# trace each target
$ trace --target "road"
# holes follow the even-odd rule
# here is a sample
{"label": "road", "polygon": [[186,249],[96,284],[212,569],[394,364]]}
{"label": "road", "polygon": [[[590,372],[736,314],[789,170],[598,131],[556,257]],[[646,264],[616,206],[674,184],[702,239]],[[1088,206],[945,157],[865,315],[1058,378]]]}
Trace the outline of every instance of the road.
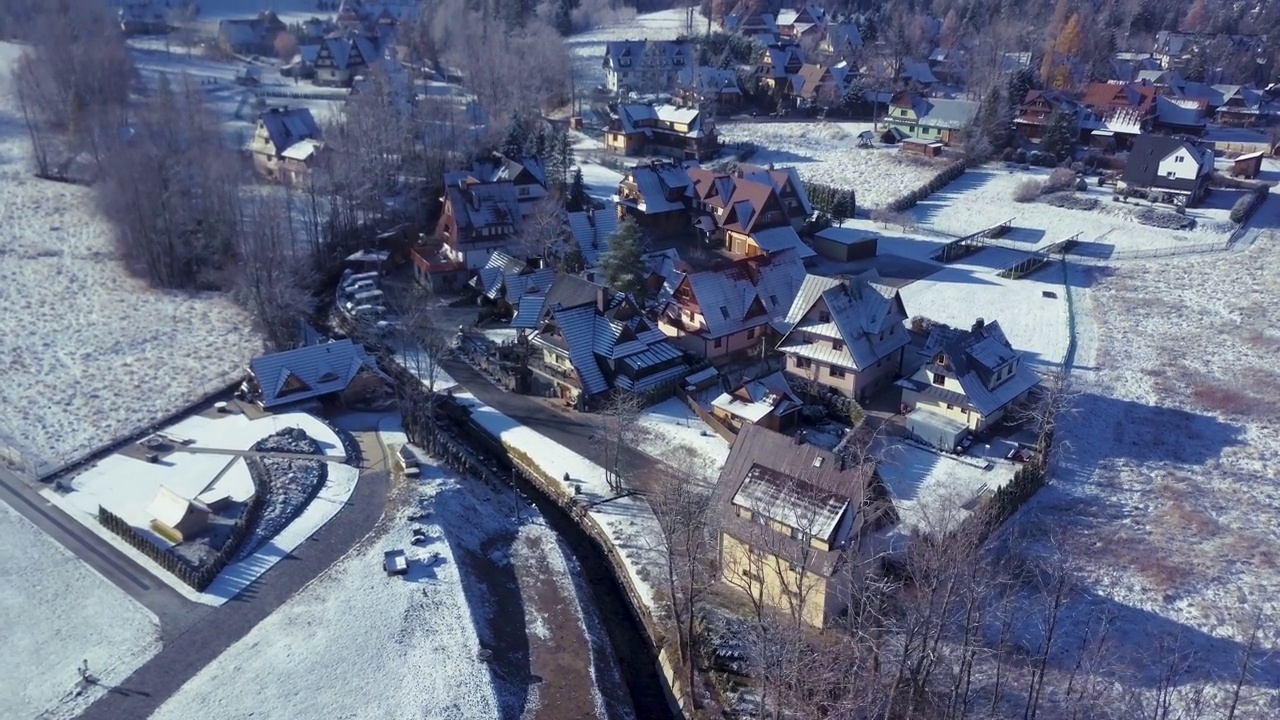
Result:
{"label": "road", "polygon": [[362,476],[345,508],[311,537],[226,604],[215,608],[190,601],[40,496],[37,490],[9,472],[0,469],[0,499],[9,504],[160,618],[163,650],[90,706],[81,717],[90,720],[134,720],[147,717],[200,670],[361,541],[376,526],[387,504],[390,475],[386,453],[373,427],[354,434],[362,449]]}

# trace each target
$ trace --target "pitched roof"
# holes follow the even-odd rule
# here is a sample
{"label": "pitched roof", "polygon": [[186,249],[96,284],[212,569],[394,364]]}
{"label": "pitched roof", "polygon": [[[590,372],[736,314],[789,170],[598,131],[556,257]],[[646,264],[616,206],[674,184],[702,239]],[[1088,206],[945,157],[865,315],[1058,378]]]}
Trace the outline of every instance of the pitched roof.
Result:
{"label": "pitched roof", "polygon": [[1163,159],[1180,150],[1186,150],[1193,160],[1201,163],[1201,172],[1204,168],[1204,153],[1189,142],[1174,137],[1146,134],[1135,138],[1120,179],[1127,185],[1138,187],[1166,186],[1175,189],[1184,183],[1189,187],[1195,184],[1195,180],[1178,180],[1159,177],[1159,165]]}
{"label": "pitched roof", "polygon": [[722,268],[687,274],[681,286],[687,286],[692,296],[692,302],[703,316],[709,338],[721,337],[782,319],[789,308],[805,276],[804,264],[794,251],[784,251],[773,255],[757,256],[738,260]]}
{"label": "pitched roof", "polygon": [[[957,397],[947,397],[949,402],[976,410],[983,415],[990,415],[1006,406],[1023,393],[1040,383],[1040,377],[1020,360],[1021,354],[1012,348],[997,322],[993,321],[967,331],[935,325],[920,353],[930,358],[924,368],[929,372],[956,378],[963,389],[963,395],[945,390],[940,391]],[[939,392],[938,386],[908,378],[898,381],[898,385],[926,394]],[[1014,368],[1012,374],[997,380],[997,372],[1010,367]]]}
{"label": "pitched roof", "polygon": [[650,214],[678,211],[686,209],[685,198],[689,196],[692,188],[692,181],[686,166],[672,162],[657,161],[635,165],[626,175],[636,186],[643,200],[643,212]]}
{"label": "pitched roof", "polygon": [[731,69],[722,69],[711,66],[685,67],[676,76],[676,86],[699,93],[722,94],[742,94],[738,82],[737,73]]}
{"label": "pitched roof", "polygon": [[269,139],[277,154],[282,154],[298,142],[305,140],[319,140],[320,130],[308,108],[285,108],[273,108],[259,113],[258,120],[267,132]]}
{"label": "pitched roof", "polygon": [[[859,371],[869,368],[907,345],[910,338],[903,325],[908,318],[897,288],[879,283],[873,273],[869,276],[841,279],[810,275],[806,277],[784,321],[788,331],[778,347],[784,353],[804,356]],[[841,341],[845,349],[837,351],[829,344],[807,342],[807,334]],[[819,303],[825,308],[828,319],[807,317]]]}
{"label": "pitched roof", "polygon": [[930,126],[957,129],[967,127],[977,115],[979,104],[973,101],[930,98],[924,101],[924,113],[919,116],[921,124],[926,124]]}
{"label": "pitched roof", "polygon": [[800,409],[804,403],[790,387],[785,373],[779,371],[767,376],[745,382],[733,390],[723,393],[712,401],[712,405],[733,415],[754,423],[771,414],[781,416]]}
{"label": "pitched roof", "polygon": [[1098,112],[1117,109],[1132,109],[1144,113],[1149,112],[1153,106],[1158,93],[1155,87],[1131,83],[1089,83],[1079,104]]}
{"label": "pitched roof", "polygon": [[445,193],[459,231],[469,233],[481,228],[514,228],[520,224],[521,214],[516,188],[509,182],[491,183],[470,183],[452,178],[453,172],[446,175]]}
{"label": "pitched roof", "polygon": [[566,221],[571,235],[581,250],[586,267],[595,267],[598,263],[598,257],[609,249],[609,237],[617,230],[619,220],[614,212],[590,210],[566,213]]}
{"label": "pitched roof", "polygon": [[344,339],[261,356],[250,360],[250,371],[259,386],[261,405],[266,408],[342,391],[364,370],[380,372],[375,361],[362,347],[348,339]]}
{"label": "pitched roof", "polygon": [[816,256],[816,252],[802,241],[798,233],[792,225],[786,224],[780,226],[753,231],[750,235],[751,240],[767,254],[774,254],[788,250],[794,251],[798,257],[802,259]]}

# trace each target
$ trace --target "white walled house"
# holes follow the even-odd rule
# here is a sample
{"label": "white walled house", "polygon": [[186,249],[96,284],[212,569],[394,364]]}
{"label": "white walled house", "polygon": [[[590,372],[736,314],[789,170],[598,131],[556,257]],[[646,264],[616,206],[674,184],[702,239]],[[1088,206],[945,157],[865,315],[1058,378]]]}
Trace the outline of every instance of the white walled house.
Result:
{"label": "white walled house", "polygon": [[1151,135],[1141,135],[1135,139],[1119,184],[1122,190],[1143,192],[1154,191],[1178,198],[1187,205],[1194,205],[1203,197],[1214,168],[1212,151],[1200,148],[1188,141],[1172,137]]}

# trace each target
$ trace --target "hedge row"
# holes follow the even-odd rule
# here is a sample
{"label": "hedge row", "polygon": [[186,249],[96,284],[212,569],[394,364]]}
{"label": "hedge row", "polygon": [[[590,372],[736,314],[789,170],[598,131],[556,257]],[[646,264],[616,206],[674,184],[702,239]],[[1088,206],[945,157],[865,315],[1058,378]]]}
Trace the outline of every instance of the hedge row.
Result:
{"label": "hedge row", "polygon": [[1269,187],[1264,185],[1256,188],[1240,199],[1234,204],[1230,212],[1230,220],[1239,225],[1243,225],[1252,216],[1265,200],[1269,191]]}
{"label": "hedge row", "polygon": [[938,191],[963,174],[967,169],[969,161],[966,157],[952,163],[924,184],[888,204],[886,209],[896,213],[908,210],[934,193]]}
{"label": "hedge row", "polygon": [[850,188],[842,188],[818,183],[804,182],[803,187],[815,212],[822,213],[838,221],[854,217],[856,208],[856,198],[855,191]]}

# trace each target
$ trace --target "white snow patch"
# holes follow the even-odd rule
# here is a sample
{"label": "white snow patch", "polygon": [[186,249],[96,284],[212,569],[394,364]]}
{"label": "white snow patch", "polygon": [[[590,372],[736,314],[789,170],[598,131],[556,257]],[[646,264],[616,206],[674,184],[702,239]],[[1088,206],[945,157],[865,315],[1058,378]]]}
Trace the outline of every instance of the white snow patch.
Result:
{"label": "white snow patch", "polygon": [[29,143],[8,85],[9,69],[21,50],[16,45],[0,42],[0,226],[4,227],[0,250],[0,378],[22,378],[22,382],[5,382],[0,393],[0,446],[15,446],[42,474],[88,454],[232,382],[262,345],[245,313],[222,294],[155,291],[131,277],[117,258],[112,228],[95,212],[91,189],[34,178]]}
{"label": "white snow patch", "polygon": [[637,420],[636,429],[640,438],[636,446],[648,455],[665,462],[692,460],[697,463],[697,467],[692,469],[709,486],[714,485],[729,454],[730,444],[717,434],[678,398],[674,397],[648,408]]}
{"label": "white snow patch", "polygon": [[[603,67],[606,43],[611,41],[630,40],[673,40],[686,32],[686,21],[688,9],[683,7],[629,17],[622,15],[598,28],[566,38],[566,44],[573,55],[575,78],[579,88],[589,90],[605,83]],[[695,31],[705,23],[704,19],[694,14]]]}
{"label": "white snow patch", "polygon": [[[109,687],[121,682],[160,650],[159,624],[154,615],[95,572],[4,503],[0,502],[0,615],[0,673],[5,691],[0,694],[0,718],[70,718],[78,715]],[[78,669],[84,659],[100,683],[77,697]]]}

